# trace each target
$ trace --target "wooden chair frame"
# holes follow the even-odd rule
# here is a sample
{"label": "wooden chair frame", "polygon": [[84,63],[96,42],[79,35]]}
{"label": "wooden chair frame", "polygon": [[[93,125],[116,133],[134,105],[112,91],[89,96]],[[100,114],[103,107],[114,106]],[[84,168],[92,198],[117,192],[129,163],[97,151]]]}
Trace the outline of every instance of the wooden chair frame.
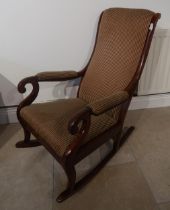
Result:
{"label": "wooden chair frame", "polygon": [[[88,132],[90,125],[90,117],[92,113],[90,108],[85,108],[80,111],[69,121],[68,128],[69,132],[73,135],[75,135],[75,139],[71,145],[67,149],[62,157],[58,156],[53,149],[46,144],[40,137],[21,116],[20,112],[22,108],[29,105],[34,101],[38,94],[39,90],[39,82],[46,81],[64,81],[74,79],[79,77],[83,77],[87,69],[90,62],[87,65],[84,69],[77,73],[77,77],[67,78],[55,78],[51,80],[40,79],[36,76],[28,77],[24,79],[19,83],[18,87],[19,93],[24,93],[26,90],[25,86],[30,83],[33,87],[32,91],[19,105],[17,111],[17,117],[23,128],[25,137],[23,141],[18,142],[16,145],[17,148],[30,147],[38,146],[42,144],[54,157],[62,166],[68,178],[68,185],[65,191],[60,194],[57,199],[58,202],[61,202],[69,197],[78,190],[92,178],[107,162],[118,150],[132,132],[134,127],[123,129],[124,120],[135,89],[136,88],[143,69],[145,64],[151,43],[157,22],[161,15],[158,13],[153,16],[144,46],[141,58],[138,67],[134,76],[132,80],[125,90],[129,93],[129,97],[121,106],[119,118],[117,123],[108,130],[104,132],[92,140],[82,146],[83,139],[85,138]],[[78,182],[76,184],[76,176],[75,165],[80,161],[91,153],[103,144],[107,142],[110,139],[114,139],[113,147],[110,153],[87,175]],[[31,132],[38,140],[30,140]],[[96,38],[97,39],[102,13],[100,17]],[[90,61],[91,59],[94,53],[96,46],[96,42],[94,48]],[[81,127],[79,126],[81,122]]]}

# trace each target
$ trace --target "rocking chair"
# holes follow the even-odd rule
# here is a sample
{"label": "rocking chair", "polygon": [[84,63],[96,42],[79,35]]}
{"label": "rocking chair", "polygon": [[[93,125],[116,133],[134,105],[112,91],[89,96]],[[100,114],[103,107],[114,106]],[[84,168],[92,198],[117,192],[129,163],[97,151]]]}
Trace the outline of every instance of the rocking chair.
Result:
{"label": "rocking chair", "polygon": [[[107,162],[119,149],[133,130],[134,127],[123,129],[124,120],[131,100],[134,92],[138,84],[149,50],[157,22],[161,15],[148,10],[140,9],[112,8],[104,11],[100,16],[94,49],[90,60],[85,68],[78,72],[74,71],[52,72],[42,72],[30,77],[23,79],[18,86],[19,93],[24,93],[26,84],[30,84],[34,87],[31,92],[19,105],[17,111],[18,119],[23,128],[25,136],[24,141],[17,142],[16,147],[21,148],[38,146],[42,144],[54,157],[62,166],[68,178],[68,185],[65,191],[58,196],[57,201],[61,202],[73,194],[91,179]],[[39,82],[48,81],[62,81],[71,80],[81,77],[77,98],[63,99],[56,100],[51,102],[32,104],[39,92]],[[87,175],[76,183],[76,176],[75,165],[80,161],[109,140],[113,139],[113,147],[110,153]],[[38,140],[30,140],[31,132]]]}

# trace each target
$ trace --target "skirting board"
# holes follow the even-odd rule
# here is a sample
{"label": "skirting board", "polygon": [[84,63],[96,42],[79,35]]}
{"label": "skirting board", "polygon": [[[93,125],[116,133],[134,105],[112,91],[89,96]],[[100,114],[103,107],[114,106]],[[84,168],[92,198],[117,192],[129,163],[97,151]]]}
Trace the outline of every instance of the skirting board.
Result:
{"label": "skirting board", "polygon": [[0,109],[0,124],[16,123],[18,122],[17,115],[16,117],[16,112],[17,108],[15,107],[11,108],[6,108]]}
{"label": "skirting board", "polygon": [[[161,94],[157,95],[141,96],[138,96],[133,98],[129,108],[129,110],[133,110],[142,109],[151,108],[166,107],[170,106],[170,94]],[[3,108],[5,109],[0,109],[0,124],[16,123],[18,122],[16,114],[16,108]]]}
{"label": "skirting board", "polygon": [[158,94],[154,95],[142,96],[133,97],[132,101],[130,105],[129,110],[145,109],[149,108],[153,108],[166,107],[170,106],[170,94],[166,93],[168,94]]}

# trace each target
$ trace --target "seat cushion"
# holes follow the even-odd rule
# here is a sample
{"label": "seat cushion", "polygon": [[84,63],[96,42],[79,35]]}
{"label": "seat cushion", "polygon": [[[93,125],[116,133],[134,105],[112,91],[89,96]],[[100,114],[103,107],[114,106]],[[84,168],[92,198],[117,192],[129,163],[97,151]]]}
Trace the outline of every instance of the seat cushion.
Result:
{"label": "seat cushion", "polygon": [[[64,99],[58,100],[51,102],[45,103],[33,104],[29,106],[24,107],[21,111],[21,116],[27,123],[44,142],[57,153],[58,156],[62,156],[66,150],[67,146],[71,144],[75,137],[68,132],[68,123],[71,118],[75,115],[77,111],[86,106],[86,102],[77,98],[72,99]],[[83,142],[83,144],[95,137],[109,128],[116,123],[116,118],[107,114],[103,114],[99,116],[91,116],[91,124],[90,129],[86,138]]]}

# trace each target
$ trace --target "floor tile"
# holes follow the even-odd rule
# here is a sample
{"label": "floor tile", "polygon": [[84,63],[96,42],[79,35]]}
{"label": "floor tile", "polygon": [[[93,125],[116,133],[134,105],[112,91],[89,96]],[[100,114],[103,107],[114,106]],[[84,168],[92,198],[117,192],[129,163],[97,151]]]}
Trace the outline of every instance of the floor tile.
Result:
{"label": "floor tile", "polygon": [[[170,158],[169,154],[170,142],[170,131],[169,127],[170,123],[170,108],[161,108],[157,109],[137,110],[128,112],[125,125],[135,125],[136,128],[134,132],[116,155],[111,159],[103,170],[85,187],[71,198],[60,204],[55,201],[58,194],[65,188],[67,179],[64,173],[59,165],[45,149],[41,147],[22,149],[16,149],[15,144],[18,140],[23,139],[23,133],[19,124],[5,125],[0,125],[0,210],[33,210],[37,209],[46,210],[58,210],[87,209],[94,210],[92,209],[138,210],[170,210]],[[77,165],[79,180],[91,168],[104,157],[111,147],[111,143],[108,143],[89,156]],[[155,204],[155,198],[159,205]]]}
{"label": "floor tile", "polygon": [[19,125],[20,124],[11,124],[9,125],[0,125],[0,148],[4,146],[10,141],[12,140],[10,139],[15,139],[16,134],[19,133],[19,130],[21,134],[22,133],[21,128]]}
{"label": "floor tile", "polygon": [[163,108],[159,109],[154,109],[142,110],[129,113],[128,119],[130,123],[135,124],[136,129],[129,139],[129,144],[132,149],[133,153],[134,154],[141,169],[158,203],[162,202],[166,202],[170,201],[170,157],[169,153],[170,143],[170,108]]}
{"label": "floor tile", "polygon": [[159,205],[160,209],[161,210],[170,210],[170,202],[168,203],[163,203]]}
{"label": "floor tile", "polygon": [[[79,163],[78,162],[77,168],[80,170],[88,170],[91,168],[92,168],[98,164],[111,150],[113,145],[112,146],[112,141],[109,142],[103,145]],[[113,165],[126,163],[135,161],[135,159],[128,145],[128,143],[125,143],[115,155],[107,164],[107,166],[111,166]]]}
{"label": "floor tile", "polygon": [[0,140],[2,139],[4,143],[0,149],[0,209],[3,210],[36,210],[34,209],[48,210],[52,209],[52,190],[53,182],[52,178],[53,172],[53,160],[51,156],[43,147],[20,149],[15,148],[15,143],[21,138],[23,138],[23,134],[21,130],[18,125],[10,126],[6,129],[0,130]]}
{"label": "floor tile", "polygon": [[93,210],[105,210],[103,209],[112,210],[158,210],[158,209],[154,201],[153,197],[147,184],[143,176],[138,168],[135,163],[128,163],[124,164],[106,167],[87,185],[85,187],[70,198],[62,203],[57,203],[55,200],[58,194],[65,185],[64,180],[58,173],[55,169],[55,173],[54,178],[55,176],[54,195],[53,210],[73,210],[77,209],[86,210],[88,209]]}
{"label": "floor tile", "polygon": [[[127,139],[127,142],[124,144],[122,146],[112,159],[108,162],[107,166],[111,166],[113,165],[126,163],[135,161],[135,159],[132,153],[130,147],[129,149],[129,144]],[[101,156],[102,158],[106,155],[107,151],[107,147],[110,146],[106,144],[104,149],[104,146],[102,151],[101,149]]]}

